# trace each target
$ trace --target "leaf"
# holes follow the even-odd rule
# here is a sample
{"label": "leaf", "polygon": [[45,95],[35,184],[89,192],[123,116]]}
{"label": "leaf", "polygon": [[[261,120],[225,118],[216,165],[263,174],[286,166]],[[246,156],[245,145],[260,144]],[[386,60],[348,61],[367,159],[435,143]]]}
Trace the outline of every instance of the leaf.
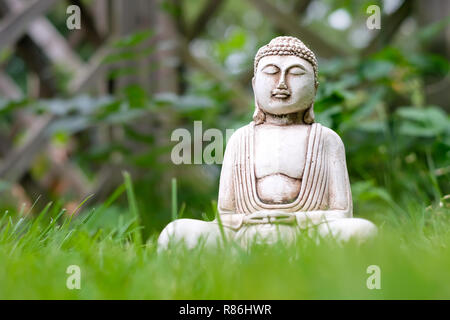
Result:
{"label": "leaf", "polygon": [[124,90],[125,95],[128,101],[130,108],[143,108],[147,106],[148,102],[148,97],[146,92],[143,88],[138,85],[129,85],[131,86],[127,86]]}
{"label": "leaf", "polygon": [[30,106],[40,112],[48,112],[57,115],[61,116],[77,114],[92,114],[96,112],[104,106],[113,102],[113,100],[111,97],[107,96],[96,98],[90,97],[86,95],[75,96],[75,97],[71,99],[53,99],[41,100],[37,103]]}
{"label": "leaf", "polygon": [[377,120],[369,120],[367,121],[357,122],[357,124],[356,128],[357,128],[362,131],[373,133],[379,133],[386,132],[388,129],[387,124],[385,121]]}
{"label": "leaf", "polygon": [[441,56],[433,54],[415,54],[410,56],[409,60],[412,65],[419,69],[420,72],[425,75],[434,75],[432,74],[443,76],[447,75],[450,69],[450,65],[449,61],[445,58]]}
{"label": "leaf", "polygon": [[377,199],[381,199],[389,203],[393,203],[393,200],[390,194],[383,188],[375,186],[374,181],[371,180],[367,181],[363,181],[352,183],[351,188],[353,197],[359,201],[365,201]]}
{"label": "leaf", "polygon": [[68,117],[65,117],[57,120],[52,123],[48,129],[49,134],[58,134],[59,137],[61,137],[61,134],[64,133],[72,135],[89,127],[91,123],[90,119],[86,116],[72,116]]}
{"label": "leaf", "polygon": [[176,107],[182,111],[190,111],[200,109],[204,109],[209,108],[213,106],[213,104],[212,100],[206,97],[199,96],[193,95],[185,95],[180,97],[176,105]]}
{"label": "leaf", "polygon": [[113,44],[114,47],[119,48],[124,48],[133,47],[138,45],[146,40],[154,36],[154,31],[152,30],[143,30],[124,37],[118,40],[114,43]]}
{"label": "leaf", "polygon": [[177,103],[178,99],[178,97],[176,94],[169,92],[163,92],[165,93],[160,93],[155,95],[154,98],[154,102],[159,106],[173,105]]}
{"label": "leaf", "polygon": [[106,64],[107,63],[114,63],[124,61],[133,60],[137,60],[139,59],[147,56],[154,52],[155,48],[152,45],[145,48],[140,48],[139,50],[135,51],[129,50],[117,52],[114,52],[106,56],[102,61],[102,63]]}
{"label": "leaf", "polygon": [[324,111],[316,114],[316,121],[323,125],[327,127],[332,127],[333,122],[332,117],[332,116],[341,112],[342,108],[341,106],[337,105],[334,106],[330,108],[328,108]]}
{"label": "leaf", "polygon": [[388,78],[394,68],[394,64],[392,62],[383,60],[369,60],[362,63],[361,70],[362,76],[366,79],[371,81],[386,78]]}
{"label": "leaf", "polygon": [[404,121],[401,122],[399,130],[401,134],[410,136],[425,137],[432,137],[443,133],[449,130],[450,126],[450,121],[448,116],[438,107],[431,106],[426,108],[403,107],[398,109],[395,113]]}
{"label": "leaf", "polygon": [[14,100],[9,100],[0,98],[0,115],[9,113],[20,108],[22,108],[27,105],[30,101],[28,99]]}
{"label": "leaf", "polygon": [[235,28],[227,38],[223,41],[216,43],[215,50],[217,55],[220,61],[224,62],[232,53],[237,51],[242,52],[247,41],[247,35],[245,31],[239,28]]}
{"label": "leaf", "polygon": [[96,120],[101,120],[105,118],[111,114],[115,113],[119,111],[123,104],[123,102],[119,101],[112,101],[112,102],[105,105],[97,111],[94,115]]}
{"label": "leaf", "polygon": [[356,110],[353,116],[353,120],[359,121],[365,119],[367,119],[374,111],[377,106],[382,100],[385,95],[386,91],[383,87],[379,88],[376,88],[375,92],[369,94],[369,96],[367,102],[361,106],[361,107]]}

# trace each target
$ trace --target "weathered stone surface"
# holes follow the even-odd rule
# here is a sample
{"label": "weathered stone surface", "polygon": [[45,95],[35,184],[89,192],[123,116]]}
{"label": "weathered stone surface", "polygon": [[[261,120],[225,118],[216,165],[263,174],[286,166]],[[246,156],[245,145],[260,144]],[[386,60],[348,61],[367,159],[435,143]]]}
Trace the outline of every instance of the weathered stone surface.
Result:
{"label": "weathered stone surface", "polygon": [[222,241],[223,236],[237,241],[246,247],[252,240],[270,242],[278,241],[295,241],[297,233],[314,231],[321,236],[330,236],[343,241],[353,238],[363,241],[375,235],[377,230],[374,224],[366,220],[352,217],[352,200],[344,147],[341,139],[334,131],[315,122],[313,108],[317,85],[317,62],[313,53],[298,39],[291,37],[278,37],[260,49],[255,57],[253,87],[255,98],[255,110],[253,121],[236,131],[227,144],[220,180],[218,208],[224,231],[221,235],[218,221],[208,222],[190,219],[182,219],[172,222],[163,230],[158,241],[160,248],[166,248],[170,241],[184,240],[189,247],[194,247],[202,237],[207,245],[214,245]]}

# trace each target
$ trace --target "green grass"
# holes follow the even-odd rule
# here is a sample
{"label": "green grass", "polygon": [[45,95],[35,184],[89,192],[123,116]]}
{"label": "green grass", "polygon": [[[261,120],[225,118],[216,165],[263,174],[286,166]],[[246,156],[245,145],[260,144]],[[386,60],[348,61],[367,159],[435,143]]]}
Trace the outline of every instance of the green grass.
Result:
{"label": "green grass", "polygon": [[[352,242],[342,245],[325,239],[318,244],[306,237],[300,237],[296,245],[253,246],[249,252],[237,249],[230,244],[216,251],[199,248],[189,251],[181,245],[158,255],[154,237],[141,243],[139,218],[130,178],[125,173],[125,183],[99,208],[80,214],[74,218],[56,205],[49,205],[36,217],[12,217],[6,213],[2,215],[0,223],[0,299],[354,299],[450,299],[450,215],[448,209],[442,208],[427,210],[420,206],[411,206],[403,216],[388,207],[375,218],[380,229],[379,236],[373,241],[360,246]],[[68,265],[78,265],[81,269],[81,290],[69,290],[66,286]],[[378,265],[381,269],[381,290],[369,290],[365,284],[369,275],[366,271],[369,265]],[[116,198],[126,191],[131,208],[127,209],[112,206]]]}

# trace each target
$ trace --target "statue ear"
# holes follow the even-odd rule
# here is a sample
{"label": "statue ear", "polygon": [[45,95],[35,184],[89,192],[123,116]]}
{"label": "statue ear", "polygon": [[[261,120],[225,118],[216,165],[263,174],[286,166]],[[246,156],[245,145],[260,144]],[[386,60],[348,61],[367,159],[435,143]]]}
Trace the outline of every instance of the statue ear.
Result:
{"label": "statue ear", "polygon": [[264,123],[265,119],[265,113],[260,109],[257,101],[255,96],[255,110],[253,115],[253,119],[255,123],[255,125],[258,125]]}
{"label": "statue ear", "polygon": [[311,104],[311,105],[305,112],[303,118],[303,122],[306,124],[311,124],[315,122],[315,118],[313,109],[314,105],[315,104]]}
{"label": "statue ear", "polygon": [[[256,98],[256,93],[254,96],[255,110],[253,115],[253,119],[256,125],[263,123],[265,120],[265,116],[264,112],[260,109]],[[255,76],[253,76],[252,81],[252,87],[254,93],[255,91],[254,89],[255,85]]]}

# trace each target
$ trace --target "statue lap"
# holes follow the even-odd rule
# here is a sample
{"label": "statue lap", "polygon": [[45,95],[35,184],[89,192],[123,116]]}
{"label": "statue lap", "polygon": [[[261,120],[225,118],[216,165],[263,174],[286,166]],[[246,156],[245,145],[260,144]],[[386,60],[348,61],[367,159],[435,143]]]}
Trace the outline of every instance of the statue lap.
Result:
{"label": "statue lap", "polygon": [[[304,232],[309,236],[331,237],[339,241],[348,241],[352,239],[362,242],[374,237],[377,232],[376,226],[371,222],[367,220],[359,218],[342,218],[324,222],[306,229],[301,229],[298,225],[278,224],[259,224],[243,225],[237,230],[224,226],[223,231],[227,240],[234,241],[244,248],[253,243],[261,244],[263,243],[270,244],[280,241],[287,244],[295,243],[299,234]],[[219,225],[216,220],[208,222],[194,219],[180,219],[172,222],[163,230],[158,240],[158,246],[162,249],[167,249],[172,242],[174,244],[182,242],[191,249],[201,244],[207,247],[215,247],[222,243],[223,237]]]}

